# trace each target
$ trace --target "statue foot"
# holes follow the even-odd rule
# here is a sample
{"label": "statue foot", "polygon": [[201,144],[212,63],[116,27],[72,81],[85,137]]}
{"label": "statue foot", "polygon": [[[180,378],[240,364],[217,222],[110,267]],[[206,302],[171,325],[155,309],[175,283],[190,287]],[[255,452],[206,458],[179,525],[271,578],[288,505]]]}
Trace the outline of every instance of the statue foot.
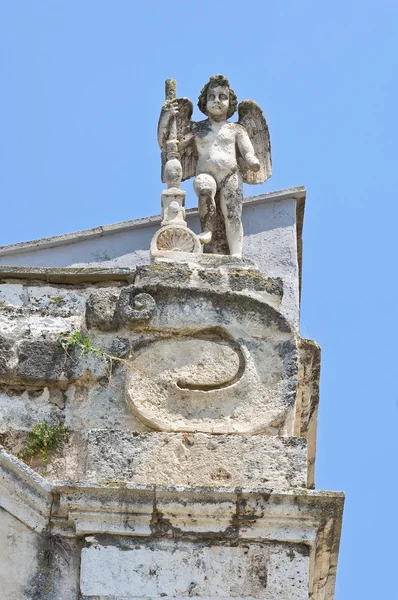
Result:
{"label": "statue foot", "polygon": [[199,240],[202,244],[207,244],[211,242],[212,238],[212,232],[210,231],[206,231],[204,232],[198,236]]}

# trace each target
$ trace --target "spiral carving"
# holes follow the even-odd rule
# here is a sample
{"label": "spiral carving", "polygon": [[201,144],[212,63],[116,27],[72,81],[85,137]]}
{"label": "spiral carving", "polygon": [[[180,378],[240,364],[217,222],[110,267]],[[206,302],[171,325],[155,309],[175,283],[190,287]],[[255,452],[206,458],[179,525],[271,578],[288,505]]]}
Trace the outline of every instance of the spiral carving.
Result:
{"label": "spiral carving", "polygon": [[118,311],[120,319],[126,327],[131,328],[148,322],[154,315],[156,311],[156,303],[154,298],[148,293],[136,293],[137,291],[133,285],[132,285],[122,289],[118,302]]}

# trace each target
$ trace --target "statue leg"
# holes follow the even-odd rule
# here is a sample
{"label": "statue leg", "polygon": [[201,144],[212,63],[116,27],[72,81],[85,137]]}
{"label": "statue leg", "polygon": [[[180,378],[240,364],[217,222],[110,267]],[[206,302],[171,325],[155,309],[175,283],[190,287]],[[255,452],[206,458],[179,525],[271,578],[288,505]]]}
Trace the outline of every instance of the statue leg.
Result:
{"label": "statue leg", "polygon": [[194,181],[194,190],[198,198],[198,208],[200,221],[203,233],[198,236],[201,243],[208,243],[211,241],[216,222],[216,210],[215,197],[217,189],[217,185],[215,180],[212,175],[205,173],[197,175]]}
{"label": "statue leg", "polygon": [[224,179],[220,187],[220,206],[224,218],[226,235],[230,253],[229,255],[241,257],[242,253],[243,237],[242,218],[241,220],[243,197],[242,181],[239,171],[233,173]]}

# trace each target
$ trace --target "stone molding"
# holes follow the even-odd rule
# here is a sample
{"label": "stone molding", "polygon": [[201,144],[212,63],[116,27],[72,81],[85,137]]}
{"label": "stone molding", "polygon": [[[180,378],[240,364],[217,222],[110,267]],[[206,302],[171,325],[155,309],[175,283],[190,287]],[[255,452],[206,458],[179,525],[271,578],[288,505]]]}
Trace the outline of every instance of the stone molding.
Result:
{"label": "stone molding", "polygon": [[0,507],[7,511],[28,526],[32,530],[42,533],[47,530],[53,502],[53,498],[52,485],[14,456],[7,453],[0,448]]}
{"label": "stone molding", "polygon": [[130,282],[134,277],[135,269],[125,268],[100,268],[64,267],[60,268],[40,267],[10,266],[0,266],[0,280],[30,280],[43,281],[47,283],[73,284],[86,283],[84,282],[94,283],[106,281],[125,281]]}
{"label": "stone molding", "polygon": [[315,600],[333,600],[344,497],[343,493],[297,489],[286,490],[257,488],[200,487],[139,485],[114,483],[105,485],[91,483],[79,484],[58,481],[51,484],[17,459],[0,449],[0,506],[35,531],[52,533],[71,538],[100,535],[146,537],[168,539],[208,540],[274,541],[309,545],[310,551],[310,599]]}

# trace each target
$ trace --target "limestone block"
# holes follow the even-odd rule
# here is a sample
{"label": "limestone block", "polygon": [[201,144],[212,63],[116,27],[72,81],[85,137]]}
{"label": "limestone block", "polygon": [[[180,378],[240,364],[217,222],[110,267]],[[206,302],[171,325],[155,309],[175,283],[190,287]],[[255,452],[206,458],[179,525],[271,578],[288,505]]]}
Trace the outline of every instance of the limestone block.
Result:
{"label": "limestone block", "polygon": [[255,543],[231,544],[227,542],[208,543],[154,540],[146,543],[121,538],[116,545],[100,538],[82,550],[81,573],[81,589],[83,598],[137,600],[141,598],[159,599],[164,597],[183,598],[195,596],[210,600],[230,598],[276,600],[308,600],[309,551],[305,545]]}
{"label": "limestone block", "polygon": [[118,369],[112,376],[110,381],[105,375],[102,381],[93,381],[79,385],[70,385],[66,392],[65,417],[65,423],[71,430],[86,431],[93,429],[112,428],[127,431],[147,431],[148,429],[131,411],[125,402],[124,383],[124,370]]}
{"label": "limestone block", "polygon": [[79,369],[77,364],[65,352],[54,340],[27,339],[21,341],[18,350],[18,363],[16,367],[15,374],[16,380],[23,382],[35,382],[39,381],[48,382],[56,382],[66,380],[75,380],[79,375]]}
{"label": "limestone block", "polygon": [[82,328],[83,315],[70,315],[69,307],[67,311],[69,316],[54,314],[62,309],[56,307],[53,312],[43,308],[24,306],[5,306],[0,308],[0,381],[11,384],[57,381],[76,378],[80,375],[72,372],[76,370],[76,362],[66,355],[57,343],[57,339],[60,334],[77,331]]}
{"label": "limestone block", "polygon": [[91,292],[88,298],[86,312],[88,328],[94,328],[106,331],[114,331],[118,329],[119,325],[119,318],[116,310],[120,291],[116,288],[99,288]]}
{"label": "limestone block", "polygon": [[[87,377],[94,383],[100,379],[109,377],[109,365],[99,356],[93,353],[84,356],[79,348],[73,348],[67,351],[58,343],[59,334],[66,335],[82,330],[81,318],[72,317],[68,318],[57,317],[23,316],[15,321],[0,314],[0,328],[4,318],[4,329],[5,335],[0,334],[0,382],[15,385],[34,385],[63,384]],[[120,357],[125,356],[129,352],[130,346],[129,341],[118,337],[104,340],[100,337],[97,341],[93,335],[93,343],[96,348],[104,347],[110,354]]]}
{"label": "limestone block", "polygon": [[62,419],[62,411],[60,407],[53,403],[50,399],[50,393],[48,387],[34,392],[25,390],[19,393],[8,393],[0,392],[0,433],[12,430],[29,431],[36,422],[45,420],[51,423],[59,423]]}
{"label": "limestone block", "polygon": [[189,256],[189,262],[171,262],[164,259],[158,259],[153,265],[138,267],[136,271],[135,285],[144,284],[156,285],[156,282],[162,286],[168,287],[204,290],[227,294],[231,292],[265,301],[271,304],[276,308],[280,307],[284,291],[282,278],[273,276],[265,276],[252,261],[230,256],[203,254]]}
{"label": "limestone block", "polygon": [[85,312],[85,306],[87,294],[85,290],[81,290],[77,289],[73,290],[57,286],[27,286],[26,290],[27,296],[27,306],[44,311],[48,314],[59,316],[70,316],[76,314],[81,314]]}
{"label": "limestone block", "polygon": [[103,482],[129,481],[140,484],[222,486],[258,486],[272,488],[297,487],[306,487],[306,441],[301,438],[287,438],[272,436],[213,435],[198,433],[152,433],[131,434],[120,431],[96,430],[89,433],[87,444],[87,469],[86,478]]}

